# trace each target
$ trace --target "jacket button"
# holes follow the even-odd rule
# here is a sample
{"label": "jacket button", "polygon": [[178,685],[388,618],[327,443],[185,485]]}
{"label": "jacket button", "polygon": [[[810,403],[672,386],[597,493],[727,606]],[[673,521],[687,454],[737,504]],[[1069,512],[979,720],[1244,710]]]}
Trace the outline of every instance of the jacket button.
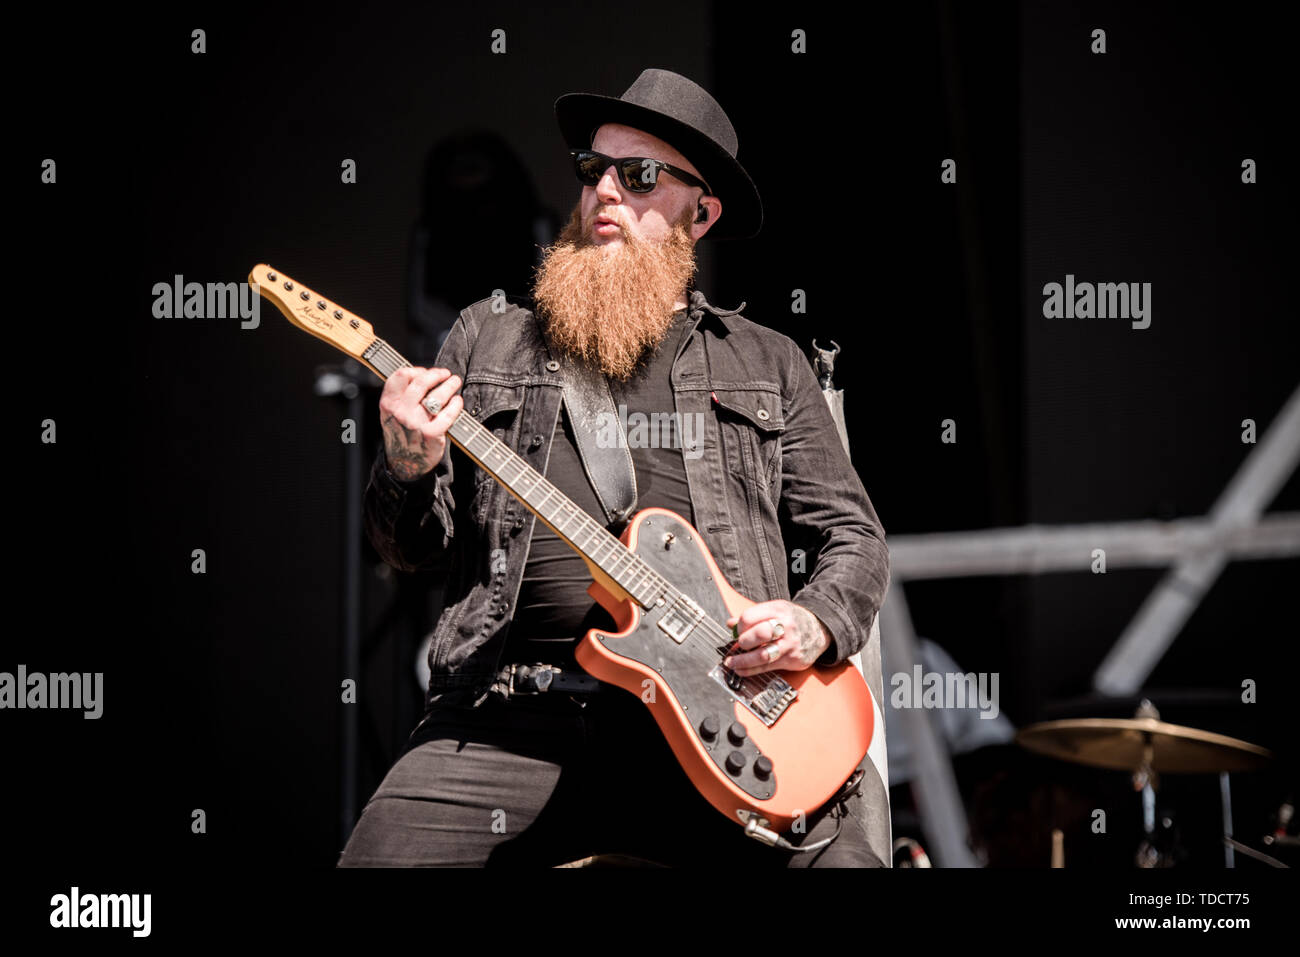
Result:
{"label": "jacket button", "polygon": [[549,371],[554,372],[559,370],[559,363],[555,360],[551,360],[546,363],[546,369]]}
{"label": "jacket button", "polygon": [[477,417],[481,410],[481,406],[478,404],[476,404],[471,411],[471,415]]}
{"label": "jacket button", "polygon": [[761,408],[757,410],[757,417],[761,420],[766,421],[769,417],[769,413],[764,409]]}
{"label": "jacket button", "polygon": [[540,434],[535,434],[532,439],[530,444],[533,449],[541,446],[545,438]]}
{"label": "jacket button", "polygon": [[524,524],[524,520],[522,518],[518,518],[514,523],[512,527],[512,532],[517,532],[521,530]]}

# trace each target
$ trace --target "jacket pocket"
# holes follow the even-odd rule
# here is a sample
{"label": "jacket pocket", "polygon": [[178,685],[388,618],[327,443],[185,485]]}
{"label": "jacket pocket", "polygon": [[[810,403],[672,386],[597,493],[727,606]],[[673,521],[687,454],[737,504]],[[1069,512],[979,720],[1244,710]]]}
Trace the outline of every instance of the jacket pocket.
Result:
{"label": "jacket pocket", "polygon": [[759,387],[743,388],[715,388],[711,392],[717,406],[744,420],[753,427],[763,433],[782,433],[785,427],[781,394],[777,390]]}
{"label": "jacket pocket", "polygon": [[781,435],[785,430],[782,397],[779,391],[759,386],[743,388],[713,388],[712,394],[728,466],[735,473],[741,474],[751,487],[761,489],[775,507],[779,490]]}
{"label": "jacket pocket", "polygon": [[481,422],[487,425],[487,420],[502,412],[517,411],[522,404],[526,388],[525,384],[512,384],[502,381],[500,377],[471,372],[466,374],[461,391],[466,411]]}

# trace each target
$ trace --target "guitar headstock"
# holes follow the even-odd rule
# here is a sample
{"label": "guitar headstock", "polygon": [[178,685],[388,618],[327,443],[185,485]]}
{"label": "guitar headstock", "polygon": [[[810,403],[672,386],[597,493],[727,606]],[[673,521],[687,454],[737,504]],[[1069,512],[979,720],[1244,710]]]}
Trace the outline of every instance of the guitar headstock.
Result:
{"label": "guitar headstock", "polygon": [[376,338],[372,326],[364,320],[266,264],[260,263],[250,271],[249,281],[295,325],[347,354],[363,361],[363,354]]}

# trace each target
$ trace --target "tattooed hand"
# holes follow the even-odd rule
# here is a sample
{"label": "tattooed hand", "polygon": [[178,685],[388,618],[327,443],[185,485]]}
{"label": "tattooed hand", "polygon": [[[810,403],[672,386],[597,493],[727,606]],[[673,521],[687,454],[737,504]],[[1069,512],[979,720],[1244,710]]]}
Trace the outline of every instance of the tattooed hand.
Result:
{"label": "tattooed hand", "polygon": [[832,635],[816,616],[806,609],[787,600],[774,600],[753,604],[738,616],[729,617],[726,623],[729,627],[738,625],[739,641],[723,664],[743,677],[770,671],[801,670],[811,667],[831,643]]}
{"label": "tattooed hand", "polygon": [[[404,367],[397,370],[388,378],[380,399],[380,413],[389,468],[399,480],[409,482],[429,473],[442,459],[446,445],[446,432],[463,408],[463,400],[459,393],[462,379],[443,368]],[[432,416],[423,404],[427,395],[442,404],[438,416]]]}

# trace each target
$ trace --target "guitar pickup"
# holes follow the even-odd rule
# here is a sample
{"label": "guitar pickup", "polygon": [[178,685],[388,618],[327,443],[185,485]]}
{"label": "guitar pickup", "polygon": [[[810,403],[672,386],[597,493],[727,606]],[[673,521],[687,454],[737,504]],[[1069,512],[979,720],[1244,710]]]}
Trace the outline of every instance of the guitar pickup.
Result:
{"label": "guitar pickup", "polygon": [[671,606],[661,615],[657,622],[658,627],[680,645],[693,631],[704,616],[704,612],[692,599],[682,596],[675,600]]}

